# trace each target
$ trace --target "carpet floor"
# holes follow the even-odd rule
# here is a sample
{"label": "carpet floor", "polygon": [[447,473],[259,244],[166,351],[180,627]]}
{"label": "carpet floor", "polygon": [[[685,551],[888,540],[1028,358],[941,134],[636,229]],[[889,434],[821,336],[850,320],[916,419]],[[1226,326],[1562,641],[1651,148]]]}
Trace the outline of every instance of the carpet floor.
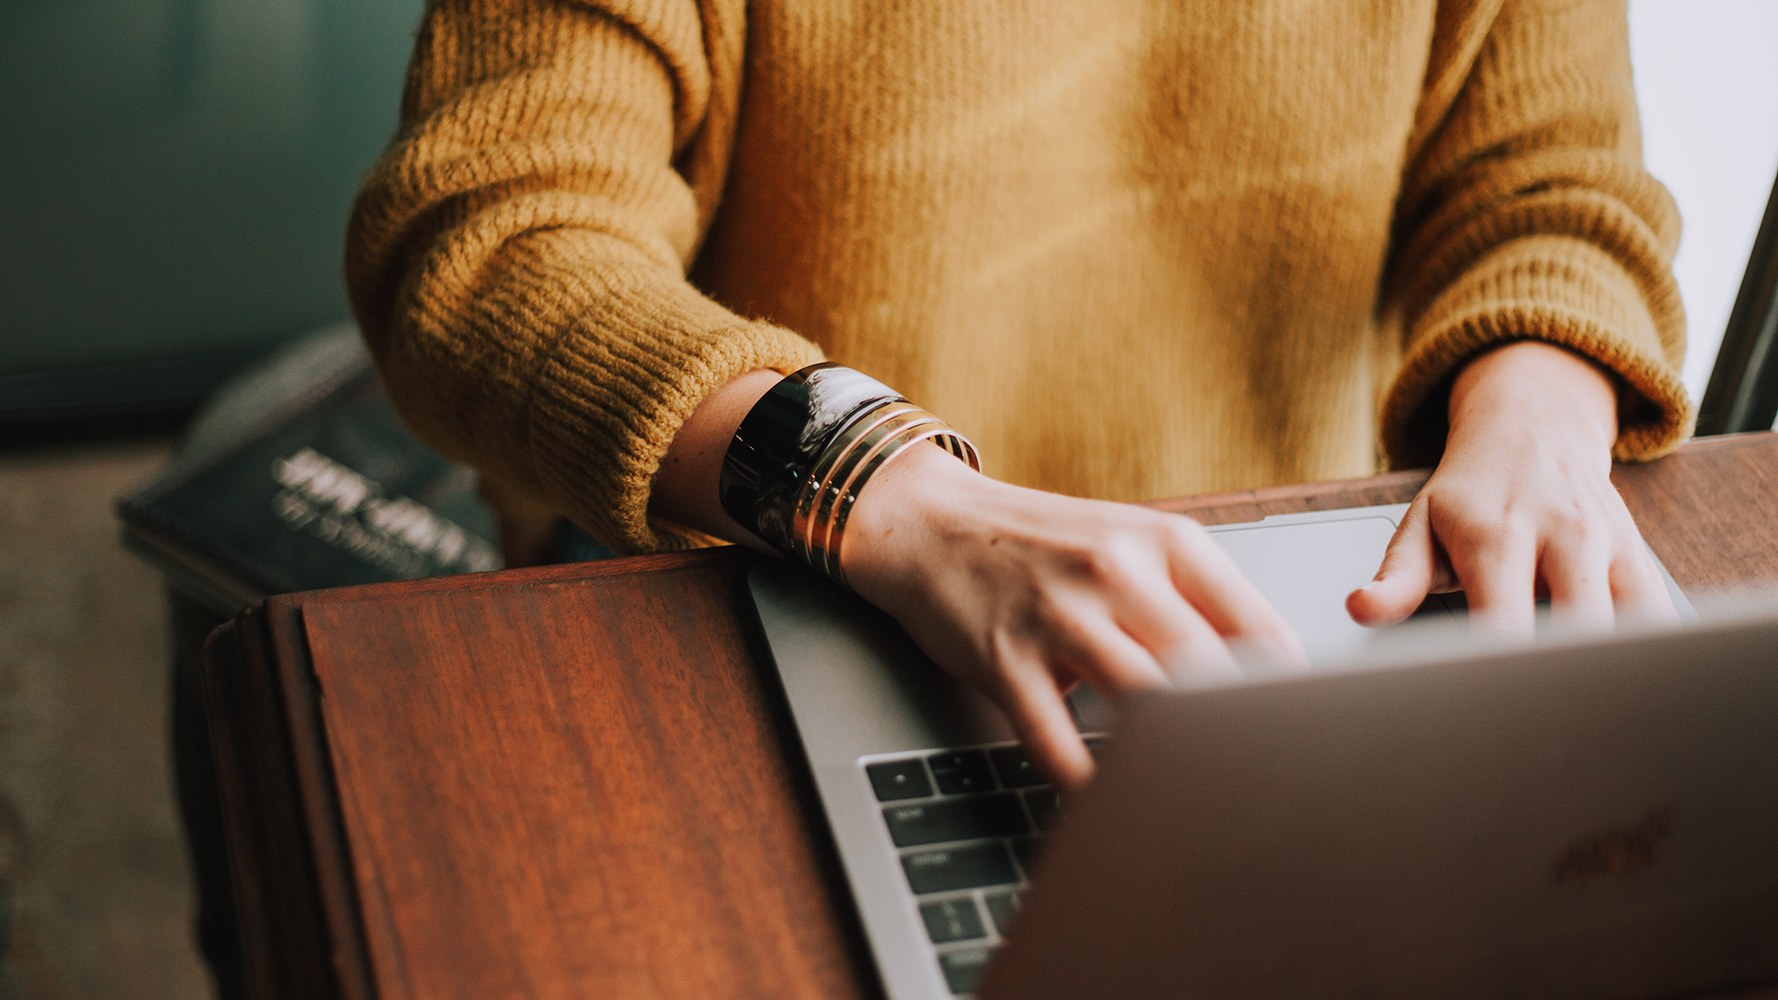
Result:
{"label": "carpet floor", "polygon": [[191,943],[189,878],[172,792],[167,736],[168,634],[165,603],[157,573],[121,548],[111,500],[153,471],[170,454],[171,442],[157,440],[105,445],[76,445],[0,453],[0,1000],[166,1000],[208,997],[211,989]]}

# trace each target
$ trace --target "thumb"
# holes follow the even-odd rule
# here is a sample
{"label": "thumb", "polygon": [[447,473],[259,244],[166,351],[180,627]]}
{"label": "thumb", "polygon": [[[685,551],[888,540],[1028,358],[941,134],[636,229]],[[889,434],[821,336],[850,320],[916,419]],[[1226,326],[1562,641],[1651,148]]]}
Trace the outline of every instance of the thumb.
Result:
{"label": "thumb", "polygon": [[1436,557],[1427,505],[1416,500],[1404,515],[1385,553],[1378,573],[1371,582],[1353,591],[1347,598],[1347,611],[1357,623],[1372,627],[1396,624],[1406,619],[1420,606],[1432,589],[1436,571]]}

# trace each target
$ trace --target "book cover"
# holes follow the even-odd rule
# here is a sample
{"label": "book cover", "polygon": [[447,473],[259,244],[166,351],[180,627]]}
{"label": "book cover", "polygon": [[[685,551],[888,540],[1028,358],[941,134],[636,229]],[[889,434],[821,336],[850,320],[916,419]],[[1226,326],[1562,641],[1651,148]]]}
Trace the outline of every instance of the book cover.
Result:
{"label": "book cover", "polygon": [[258,417],[230,439],[207,444],[117,503],[127,545],[163,570],[174,586],[218,613],[232,615],[242,607],[269,594],[497,569],[502,561],[494,537],[493,516],[476,494],[474,473],[433,453],[403,426],[367,359],[359,352],[272,413]]}

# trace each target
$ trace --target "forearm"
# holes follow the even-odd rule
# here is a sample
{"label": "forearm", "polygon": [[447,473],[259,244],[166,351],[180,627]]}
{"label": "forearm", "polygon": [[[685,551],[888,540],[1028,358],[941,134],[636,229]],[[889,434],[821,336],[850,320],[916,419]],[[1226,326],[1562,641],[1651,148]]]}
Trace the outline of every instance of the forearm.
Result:
{"label": "forearm", "polygon": [[[347,267],[352,302],[392,398],[410,426],[438,451],[476,467],[539,506],[570,518],[614,550],[636,552],[702,545],[708,536],[678,529],[677,518],[651,519],[650,492],[679,428],[701,401],[754,369],[794,370],[820,359],[819,348],[790,331],[736,314],[688,283],[684,272],[720,184],[715,163],[696,155],[697,135],[723,132],[722,122],[700,123],[702,103],[691,98],[704,56],[696,8],[656,4],[659,21],[624,22],[590,4],[490,3],[483,0],[441,0],[430,5],[416,51],[399,138],[365,183],[352,218]],[[675,165],[705,163],[701,181]],[[681,518],[701,526],[710,519],[675,507]]]}
{"label": "forearm", "polygon": [[703,400],[681,427],[671,443],[651,491],[650,509],[656,514],[703,533],[769,551],[769,546],[726,514],[720,503],[718,486],[724,457],[739,425],[754,405],[783,377],[773,370],[756,369],[728,382]]}

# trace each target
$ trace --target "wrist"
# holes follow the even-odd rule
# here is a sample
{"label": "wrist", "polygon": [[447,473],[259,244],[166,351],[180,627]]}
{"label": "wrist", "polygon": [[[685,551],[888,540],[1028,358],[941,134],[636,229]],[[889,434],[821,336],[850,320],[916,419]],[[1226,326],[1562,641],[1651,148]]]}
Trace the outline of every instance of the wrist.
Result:
{"label": "wrist", "polygon": [[843,584],[847,583],[843,555],[858,501],[877,476],[913,449],[930,442],[973,469],[979,462],[973,445],[953,428],[864,373],[828,362],[806,367],[776,382],[742,419],[725,454],[718,489],[720,504],[733,520],[778,551]]}
{"label": "wrist", "polygon": [[1616,439],[1618,402],[1616,384],[1606,371],[1581,354],[1541,341],[1518,341],[1488,351],[1469,362],[1454,379],[1448,403],[1450,438],[1453,442],[1478,433],[1496,433],[1503,426],[1526,428],[1540,434],[1559,434],[1593,443],[1608,453]]}
{"label": "wrist", "polygon": [[923,442],[910,447],[882,467],[859,496],[851,516],[844,558],[846,576],[862,591],[870,588],[870,581],[899,560],[926,549],[924,540],[949,516],[969,503],[969,498],[999,485],[941,448]]}

